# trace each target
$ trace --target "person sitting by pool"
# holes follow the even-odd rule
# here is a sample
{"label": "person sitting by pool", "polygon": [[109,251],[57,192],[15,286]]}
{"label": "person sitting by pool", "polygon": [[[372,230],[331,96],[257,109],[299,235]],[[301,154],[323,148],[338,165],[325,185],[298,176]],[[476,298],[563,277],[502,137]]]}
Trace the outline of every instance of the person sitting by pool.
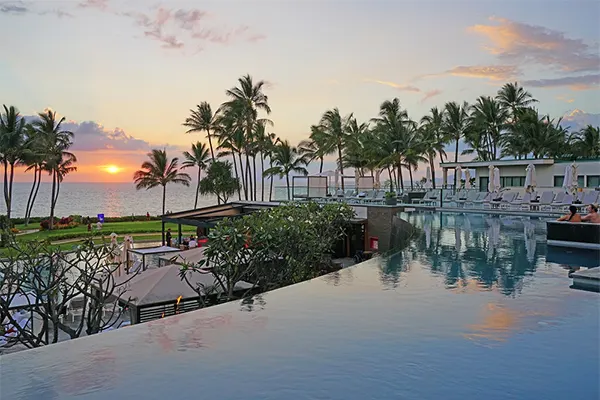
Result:
{"label": "person sitting by pool", "polygon": [[190,239],[189,246],[190,250],[192,248],[198,247],[198,244],[194,236],[191,236]]}
{"label": "person sitting by pool", "polygon": [[569,211],[571,213],[564,216],[559,218],[557,221],[577,222],[581,222],[582,221],[581,217],[577,212],[577,207],[573,205],[572,204],[569,208]]}
{"label": "person sitting by pool", "polygon": [[590,204],[587,208],[587,212],[589,213],[580,219],[585,222],[596,223],[600,223],[600,214],[598,214],[598,206],[595,204]]}

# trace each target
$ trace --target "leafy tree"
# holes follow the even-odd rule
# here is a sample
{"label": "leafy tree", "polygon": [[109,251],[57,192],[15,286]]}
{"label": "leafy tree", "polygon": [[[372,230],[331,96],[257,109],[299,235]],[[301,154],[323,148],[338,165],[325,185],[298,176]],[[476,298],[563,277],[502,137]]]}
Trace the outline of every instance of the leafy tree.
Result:
{"label": "leafy tree", "polygon": [[432,176],[433,188],[436,188],[435,168],[434,161],[435,157],[439,154],[440,162],[443,162],[446,155],[444,148],[446,143],[446,139],[443,132],[444,116],[443,111],[440,111],[437,107],[433,107],[428,115],[424,116],[421,120],[421,124],[420,128],[422,137],[421,142],[423,145],[423,151],[427,156]]}
{"label": "leafy tree", "polygon": [[[348,128],[350,121],[352,118],[352,114],[345,117],[341,116],[338,107],[325,112],[322,117],[319,124],[319,130],[325,134],[327,138],[325,142],[332,145],[337,149],[338,157],[338,169],[343,177],[343,154],[348,138]],[[342,190],[344,190],[344,180],[341,179]]]}
{"label": "leafy tree", "polygon": [[191,152],[185,151],[183,153],[185,160],[182,165],[182,169],[189,168],[198,168],[197,181],[197,185],[195,197],[194,208],[195,210],[197,208],[199,191],[201,176],[201,172],[206,169],[209,163],[209,150],[204,143],[198,142],[192,145]]}
{"label": "leafy tree", "polygon": [[4,112],[0,114],[0,156],[4,169],[4,198],[6,206],[8,221],[11,217],[12,205],[12,197],[15,166],[22,161],[24,153],[25,133],[25,120],[20,115],[19,111],[13,106],[8,107],[4,105]]}
{"label": "leafy tree", "polygon": [[589,158],[600,157],[600,127],[593,127],[592,125],[588,125],[579,131],[575,140],[573,147],[577,154],[581,157],[585,158]]}
{"label": "leafy tree", "polygon": [[202,102],[199,106],[198,104],[196,110],[190,110],[190,116],[184,120],[186,121],[182,124],[190,129],[186,133],[206,131],[210,149],[212,162],[215,162],[215,156],[213,148],[211,132],[214,130],[218,117],[217,113],[213,114],[210,104],[206,102]]}
{"label": "leafy tree", "polygon": [[277,175],[281,178],[285,177],[286,179],[287,194],[288,200],[291,200],[289,175],[292,172],[298,173],[307,176],[308,172],[304,166],[306,162],[303,158],[299,156],[298,150],[290,145],[288,141],[279,141],[273,152],[273,166],[264,172],[266,174],[271,175]]}
{"label": "leafy tree", "polygon": [[230,196],[232,196],[239,187],[239,183],[238,179],[232,176],[232,167],[230,161],[216,161],[208,167],[206,176],[200,181],[199,189],[201,194],[205,195],[209,194],[213,194],[219,198],[223,203],[227,203]]}

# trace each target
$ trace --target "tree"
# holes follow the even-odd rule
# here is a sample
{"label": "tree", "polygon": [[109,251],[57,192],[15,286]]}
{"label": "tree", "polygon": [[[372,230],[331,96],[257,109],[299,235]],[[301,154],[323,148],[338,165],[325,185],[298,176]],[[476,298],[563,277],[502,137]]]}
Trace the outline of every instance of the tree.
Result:
{"label": "tree", "polygon": [[26,205],[25,216],[25,225],[28,225],[42,179],[42,173],[44,169],[44,154],[43,139],[33,126],[30,124],[25,127],[26,133],[26,140],[23,158],[23,163],[26,167],[25,172],[33,170],[33,181]]}
{"label": "tree", "polygon": [[[140,170],[136,171],[133,177],[137,190],[145,189],[148,190],[162,185],[162,215],[165,215],[166,195],[166,187],[168,183],[179,184],[189,187],[191,179],[187,173],[180,172],[178,167],[179,159],[176,157],[170,160],[168,158],[165,150],[153,149],[148,155],[149,160],[142,163]],[[162,237],[162,243],[165,244],[164,229],[164,224],[163,222]]]}
{"label": "tree", "polygon": [[526,91],[516,83],[506,83],[498,92],[496,98],[502,108],[508,111],[511,122],[515,123],[518,118],[518,112],[524,108],[530,107],[533,103],[537,102],[530,93]]}
{"label": "tree", "polygon": [[66,117],[62,117],[57,123],[56,118],[56,112],[47,109],[44,113],[38,113],[39,119],[31,123],[40,137],[43,155],[43,169],[52,176],[52,186],[50,208],[50,223],[49,228],[53,230],[54,222],[54,213],[58,197],[59,187],[60,183],[66,174],[75,170],[72,164],[77,161],[75,155],[67,151],[72,146],[73,132],[62,130],[61,126]]}
{"label": "tree", "polygon": [[206,176],[200,181],[199,191],[202,195],[213,194],[221,199],[223,203],[227,203],[228,199],[232,196],[239,187],[239,183],[238,179],[232,176],[232,170],[230,161],[216,161],[208,167]]}
{"label": "tree", "polygon": [[198,168],[197,181],[197,186],[195,196],[194,209],[198,208],[197,207],[199,191],[201,175],[202,170],[206,170],[209,163],[209,150],[205,144],[200,142],[196,142],[198,143],[192,144],[192,149],[191,153],[187,151],[183,153],[185,160],[182,165],[182,169],[189,168]]}
{"label": "tree", "polygon": [[8,107],[4,105],[4,112],[0,114],[0,156],[4,169],[4,196],[7,212],[7,217],[10,222],[12,207],[12,196],[15,166],[22,161],[25,141],[25,120],[20,115],[17,109],[13,106]]}
{"label": "tree", "polygon": [[319,173],[323,172],[324,157],[329,155],[335,152],[335,143],[329,140],[327,135],[319,125],[311,125],[311,132],[308,140],[301,141],[298,147],[299,152],[307,161],[309,163],[316,159],[318,159],[320,163],[319,168]]}
{"label": "tree", "polygon": [[[455,102],[449,102],[445,104],[445,112],[444,129],[445,133],[455,141],[455,158],[454,162],[458,164],[458,157],[459,153],[458,150],[460,141],[464,136],[465,132],[469,129],[469,123],[470,121],[468,112],[469,106],[466,101],[460,105]],[[457,184],[457,178],[455,173],[454,184],[455,188]]]}
{"label": "tree", "polygon": [[[338,155],[338,168],[341,176],[343,176],[344,167],[343,166],[343,154],[348,136],[348,127],[349,123],[352,118],[352,114],[345,117],[341,116],[338,108],[326,111],[321,118],[319,125],[319,130],[325,134],[327,139],[325,141],[327,144],[326,149],[330,145],[337,149]],[[342,190],[344,190],[344,179],[341,179]]]}
{"label": "tree", "polygon": [[218,118],[218,113],[213,114],[210,104],[207,102],[203,102],[199,105],[197,105],[197,110],[190,110],[190,116],[184,121],[183,125],[190,128],[186,133],[199,132],[206,131],[210,149],[212,162],[215,162],[215,156],[213,148],[211,132],[214,129],[216,121]]}
{"label": "tree", "polygon": [[[251,199],[256,199],[256,173],[255,158],[253,158],[254,170],[254,174],[250,173],[250,165],[249,158],[252,152],[251,145],[253,142],[253,132],[255,124],[259,119],[258,112],[263,111],[267,114],[271,114],[271,108],[269,107],[267,95],[263,91],[266,82],[261,80],[255,83],[250,75],[245,75],[238,79],[239,87],[232,88],[226,91],[226,95],[231,99],[221,107],[230,108],[237,108],[239,111],[240,121],[244,126],[246,138],[246,174],[248,178],[249,186],[251,195]],[[252,184],[251,175],[254,175],[254,186]],[[271,123],[268,119],[264,123]]]}
{"label": "tree", "polygon": [[298,173],[305,176],[309,173],[303,165],[306,165],[306,161],[299,155],[298,150],[294,147],[290,146],[289,142],[287,140],[283,141],[279,141],[279,144],[275,148],[273,152],[273,167],[272,167],[265,171],[265,174],[272,175],[277,175],[281,178],[285,177],[286,179],[287,194],[288,200],[291,200],[289,174],[292,172]]}
{"label": "tree", "polygon": [[436,184],[434,160],[438,154],[441,162],[443,162],[446,155],[444,148],[447,141],[443,131],[444,117],[444,113],[440,111],[437,107],[433,107],[428,115],[424,116],[421,120],[421,142],[423,145],[423,151],[427,156],[432,176],[433,189],[436,189]]}
{"label": "tree", "polygon": [[600,157],[600,127],[593,127],[592,125],[588,125],[579,131],[576,140],[575,138],[574,148],[579,156],[585,158]]}
{"label": "tree", "polygon": [[509,115],[507,110],[503,108],[499,102],[488,96],[481,96],[471,108],[470,127],[465,133],[465,142],[474,141],[486,151],[481,151],[482,160],[487,161],[496,160],[501,139],[501,134],[506,128]]}

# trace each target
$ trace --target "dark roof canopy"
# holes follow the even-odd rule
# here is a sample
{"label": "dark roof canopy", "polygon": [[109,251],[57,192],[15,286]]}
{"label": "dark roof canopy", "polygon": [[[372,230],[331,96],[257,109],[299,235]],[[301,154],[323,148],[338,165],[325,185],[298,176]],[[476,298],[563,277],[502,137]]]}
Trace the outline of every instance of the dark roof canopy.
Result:
{"label": "dark roof canopy", "polygon": [[218,222],[227,217],[231,218],[238,217],[249,214],[255,211],[275,207],[279,204],[277,203],[238,202],[228,203],[229,204],[218,205],[164,215],[161,217],[163,222],[167,222],[172,223],[190,226],[203,227],[214,227]]}

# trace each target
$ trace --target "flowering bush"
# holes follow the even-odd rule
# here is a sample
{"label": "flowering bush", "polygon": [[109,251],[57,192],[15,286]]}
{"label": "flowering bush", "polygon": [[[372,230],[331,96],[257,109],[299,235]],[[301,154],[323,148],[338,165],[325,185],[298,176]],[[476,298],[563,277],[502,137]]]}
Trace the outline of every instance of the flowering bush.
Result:
{"label": "flowering bush", "polygon": [[[72,217],[64,217],[59,220],[55,218],[53,226],[55,230],[60,230],[73,228],[79,225],[78,223],[74,221]],[[40,221],[40,230],[50,230],[50,218]]]}

